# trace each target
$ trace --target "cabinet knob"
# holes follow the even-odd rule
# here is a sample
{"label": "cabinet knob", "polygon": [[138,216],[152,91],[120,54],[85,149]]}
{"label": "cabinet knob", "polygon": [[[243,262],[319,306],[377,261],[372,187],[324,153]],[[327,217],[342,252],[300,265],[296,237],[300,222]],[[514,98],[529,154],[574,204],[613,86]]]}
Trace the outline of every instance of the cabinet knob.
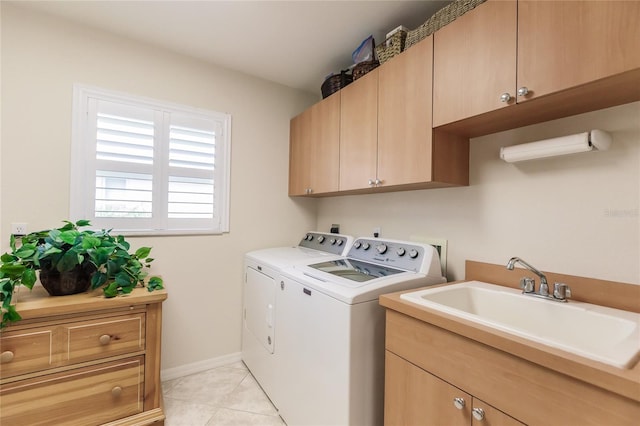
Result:
{"label": "cabinet knob", "polygon": [[465,402],[464,398],[458,397],[457,397],[453,399],[453,403],[456,409],[462,410],[465,406]]}
{"label": "cabinet knob", "polygon": [[472,410],[472,414],[475,420],[481,421],[484,419],[485,415],[485,413],[483,409],[481,408],[473,408]]}
{"label": "cabinet knob", "polygon": [[122,388],[119,386],[117,386],[113,388],[111,392],[113,397],[116,398],[120,397],[122,393]]}
{"label": "cabinet knob", "polygon": [[375,179],[374,183],[377,187],[378,186],[382,184],[382,180],[378,179]]}
{"label": "cabinet knob", "polygon": [[371,186],[375,185],[374,184],[374,180],[373,179],[369,179],[368,181],[368,185]]}
{"label": "cabinet knob", "polygon": [[523,97],[529,94],[529,89],[526,87],[524,86],[520,88],[517,91],[518,96]]}
{"label": "cabinet knob", "polygon": [[3,363],[8,363],[12,361],[14,357],[14,353],[11,351],[4,351],[0,356],[0,363],[5,364]]}
{"label": "cabinet knob", "polygon": [[106,334],[101,336],[100,335],[99,341],[101,345],[105,345],[109,344],[111,340],[111,336]]}
{"label": "cabinet knob", "polygon": [[509,102],[512,98],[510,94],[508,93],[503,93],[500,97],[501,102],[505,103]]}

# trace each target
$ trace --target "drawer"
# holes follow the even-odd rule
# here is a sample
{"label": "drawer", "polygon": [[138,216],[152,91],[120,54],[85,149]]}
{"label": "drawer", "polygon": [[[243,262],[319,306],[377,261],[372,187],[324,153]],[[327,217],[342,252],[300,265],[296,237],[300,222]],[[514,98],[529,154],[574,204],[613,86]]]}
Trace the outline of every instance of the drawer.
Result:
{"label": "drawer", "polygon": [[144,358],[140,356],[119,361],[111,362],[7,384],[0,387],[0,423],[14,426],[27,425],[31,426],[42,425],[96,425],[143,412]]}
{"label": "drawer", "polygon": [[140,313],[132,314],[73,323],[63,325],[66,344],[63,351],[65,359],[68,363],[73,363],[141,351],[145,349],[145,313]]}
{"label": "drawer", "polygon": [[54,352],[53,348],[54,336],[54,328],[34,328],[36,329],[8,332],[3,332],[0,338],[0,378],[4,379],[10,377],[28,372],[40,371],[52,367],[54,362]]}

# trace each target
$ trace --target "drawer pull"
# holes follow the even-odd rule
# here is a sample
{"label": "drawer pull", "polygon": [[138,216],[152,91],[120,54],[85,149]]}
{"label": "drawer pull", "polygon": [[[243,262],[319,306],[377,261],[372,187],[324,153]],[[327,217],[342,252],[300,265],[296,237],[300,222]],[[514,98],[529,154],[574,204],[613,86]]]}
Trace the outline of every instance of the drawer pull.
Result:
{"label": "drawer pull", "polygon": [[4,351],[0,356],[0,363],[5,364],[3,363],[8,363],[12,361],[14,357],[14,353],[11,351]]}
{"label": "drawer pull", "polygon": [[101,336],[100,335],[99,341],[101,345],[105,345],[109,344],[111,340],[111,336],[106,334]]}
{"label": "drawer pull", "polygon": [[116,398],[120,397],[122,393],[122,388],[119,386],[117,386],[113,388],[111,392],[113,397]]}

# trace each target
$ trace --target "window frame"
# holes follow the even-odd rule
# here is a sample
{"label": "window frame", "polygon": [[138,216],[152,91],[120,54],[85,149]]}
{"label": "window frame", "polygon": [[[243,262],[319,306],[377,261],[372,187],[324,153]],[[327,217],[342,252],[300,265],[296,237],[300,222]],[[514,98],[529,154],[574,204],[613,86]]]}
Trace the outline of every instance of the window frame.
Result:
{"label": "window frame", "polygon": [[[89,219],[95,229],[112,229],[123,235],[157,236],[166,235],[215,235],[229,232],[229,220],[231,136],[231,115],[113,91],[76,83],[73,88],[72,133],[70,167],[70,220]],[[160,117],[165,121],[173,114],[197,119],[214,120],[222,131],[221,138],[216,137],[216,160],[213,178],[215,183],[214,196],[214,214],[212,219],[169,219],[167,211],[169,172],[169,127],[155,118],[153,175],[153,215],[151,219],[126,218],[104,218],[95,216],[96,166],[96,137],[90,133],[96,129],[95,124],[89,119],[91,99],[130,105],[152,109],[155,117]],[[135,166],[128,171],[135,172]]]}

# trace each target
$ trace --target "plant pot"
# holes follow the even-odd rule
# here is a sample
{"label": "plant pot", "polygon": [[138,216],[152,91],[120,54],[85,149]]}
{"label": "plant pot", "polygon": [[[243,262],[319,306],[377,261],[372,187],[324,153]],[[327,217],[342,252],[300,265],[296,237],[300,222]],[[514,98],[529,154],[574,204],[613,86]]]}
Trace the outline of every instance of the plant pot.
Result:
{"label": "plant pot", "polygon": [[89,262],[84,262],[70,271],[62,272],[58,271],[57,269],[43,266],[40,272],[40,281],[47,292],[52,296],[59,296],[70,295],[85,292],[89,287],[91,282],[91,278],[96,269],[94,265]]}

